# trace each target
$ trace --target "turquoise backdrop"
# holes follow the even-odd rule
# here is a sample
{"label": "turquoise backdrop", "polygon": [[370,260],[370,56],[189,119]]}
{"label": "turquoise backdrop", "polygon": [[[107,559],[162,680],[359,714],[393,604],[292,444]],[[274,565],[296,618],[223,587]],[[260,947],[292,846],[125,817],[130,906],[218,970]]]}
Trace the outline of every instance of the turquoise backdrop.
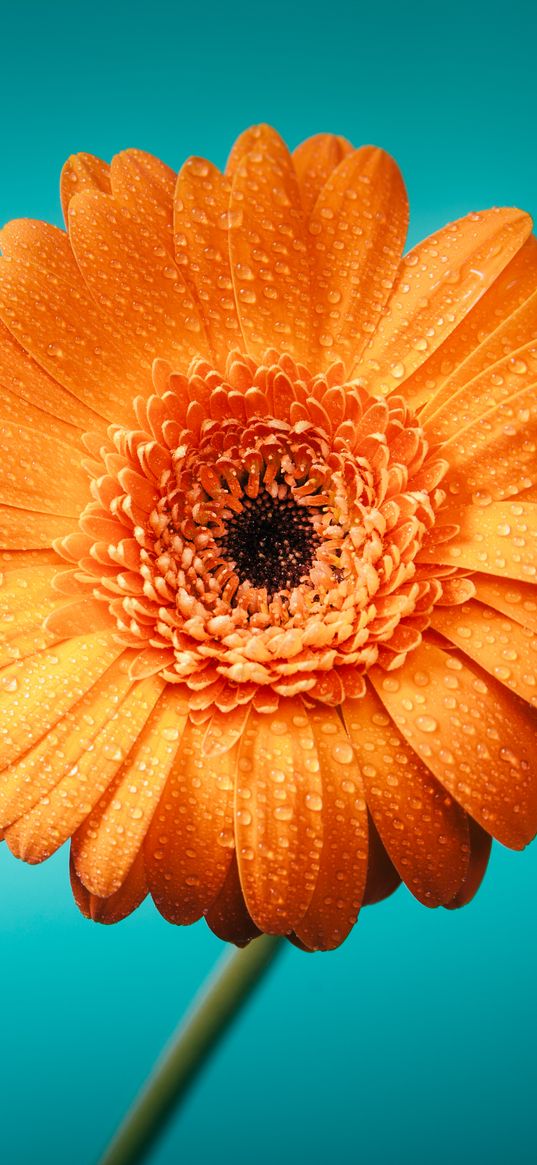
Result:
{"label": "turquoise backdrop", "polygon": [[[465,212],[504,202],[537,212],[535,7],[525,0],[403,4],[390,0],[366,8],[351,0],[204,3],[21,0],[3,11],[0,80],[1,157],[0,220],[27,215],[59,223],[58,176],[65,157],[82,149],[108,158],[120,148],[137,144],[177,167],[189,153],[204,154],[221,165],[235,136],[251,122],[270,120],[293,146],[310,133],[329,130],[388,148],[402,165],[412,199],[411,242]],[[151,1165],[264,1165],[331,1161],[364,1165],[469,1165],[479,1157],[492,1165],[533,1159],[535,1144],[537,977],[537,846],[520,856],[496,847],[487,880],[477,900],[463,912],[427,911],[402,890],[386,903],[366,911],[348,942],[337,953],[310,957],[289,949],[231,1033],[151,1158]],[[166,924],[149,904],[121,925],[107,930],[83,920],[70,900],[65,849],[40,869],[25,867],[0,848],[1,1156],[6,1165],[92,1165],[195,989],[223,949],[203,924],[181,931]]]}

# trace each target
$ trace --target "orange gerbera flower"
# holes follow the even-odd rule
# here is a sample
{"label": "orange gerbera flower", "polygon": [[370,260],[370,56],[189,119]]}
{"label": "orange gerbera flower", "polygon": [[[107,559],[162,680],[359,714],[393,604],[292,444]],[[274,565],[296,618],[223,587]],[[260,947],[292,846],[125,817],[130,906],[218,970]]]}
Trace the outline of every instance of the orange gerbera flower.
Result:
{"label": "orange gerbera flower", "polygon": [[537,600],[537,245],[528,215],[510,208],[471,214],[403,255],[408,203],[397,166],[385,152],[321,134],[291,153],[271,128],[248,130],[235,144],[225,173],[195,157],[177,175],[150,155],[127,149],[108,165],[83,153],[68,160],[61,180],[68,232],[25,219],[9,223],[1,235],[0,300],[2,626],[0,826],[14,855],[38,863],[72,837],[71,877],[81,911],[104,923],[133,911],[149,890],[163,916],[183,925],[204,916],[219,936],[242,944],[261,931],[287,935],[307,949],[334,948],[348,935],[362,904],[386,896],[401,881],[426,905],[461,906],[476,893],[493,837],[516,850],[537,832],[536,690]]}

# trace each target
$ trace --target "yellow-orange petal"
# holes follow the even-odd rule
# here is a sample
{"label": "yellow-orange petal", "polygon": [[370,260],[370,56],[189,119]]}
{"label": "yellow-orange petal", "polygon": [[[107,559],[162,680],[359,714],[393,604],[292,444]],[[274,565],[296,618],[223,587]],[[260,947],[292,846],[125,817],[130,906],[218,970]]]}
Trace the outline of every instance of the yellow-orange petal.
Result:
{"label": "yellow-orange petal", "polygon": [[510,261],[529,236],[532,225],[530,217],[522,211],[506,208],[472,214],[446,227],[417,246],[405,257],[382,319],[353,374],[364,379],[370,392],[387,394],[398,388],[450,334]]}
{"label": "yellow-orange petal", "polygon": [[173,204],[176,176],[173,170],[157,158],[142,150],[129,148],[114,156],[110,168],[111,189],[114,199],[118,204],[123,205],[143,222],[144,230],[149,228],[152,233],[160,237],[167,248],[171,248],[173,228]]}
{"label": "yellow-orange petal", "polygon": [[236,306],[247,354],[261,360],[265,350],[276,345],[280,351],[290,353],[296,360],[306,363],[311,354],[310,340],[311,327],[310,267],[304,215],[296,176],[290,154],[282,144],[274,152],[272,140],[260,139],[252,150],[243,156],[234,174],[229,204],[228,231],[230,259]]}
{"label": "yellow-orange petal", "polygon": [[108,164],[96,156],[81,152],[70,157],[64,165],[61,176],[60,185],[60,194],[64,219],[67,225],[69,203],[74,195],[86,190],[100,191],[104,193],[110,193],[111,189],[110,176],[110,168]]}
{"label": "yellow-orange petal", "polygon": [[80,879],[71,856],[70,863],[70,878],[74,899],[81,913],[87,918],[103,924],[112,924],[122,920],[135,911],[147,895],[148,891],[143,860],[143,854],[139,854],[121,888],[108,898],[99,898],[89,892]]}
{"label": "yellow-orange petal", "polygon": [[234,854],[224,883],[217,897],[206,914],[206,922],[215,935],[226,942],[231,942],[238,946],[244,946],[261,933],[256,926],[248,913],[241,887],[236,857]]}
{"label": "yellow-orange petal", "polygon": [[189,924],[205,914],[222,888],[233,855],[233,790],[237,759],[236,748],[209,758],[202,756],[204,728],[189,721],[184,731],[179,751],[172,767],[145,841],[144,849],[148,883],[155,904],[164,917],[173,923]]}
{"label": "yellow-orange petal", "polygon": [[174,224],[176,261],[194,293],[203,317],[215,367],[224,372],[229,352],[240,345],[241,331],[234,296],[228,245],[230,181],[208,162],[199,158],[189,158],[178,174],[174,203]]}
{"label": "yellow-orange petal", "polygon": [[405,396],[415,410],[427,401],[420,415],[422,419],[428,419],[463,386],[490,367],[508,351],[514,350],[529,339],[535,310],[535,296],[537,285],[537,239],[532,234],[474,307],[436,351],[401,385]]}
{"label": "yellow-orange petal", "polygon": [[459,526],[459,531],[451,541],[439,545],[429,544],[428,539],[417,557],[417,562],[433,562],[522,581],[537,581],[537,503],[519,501],[515,498],[512,502],[497,502],[484,506],[476,505],[468,506],[460,510],[451,506],[442,512],[442,519]]}
{"label": "yellow-orange petal", "polygon": [[455,608],[435,608],[432,619],[432,627],[453,643],[455,647],[479,664],[482,669],[537,709],[537,638],[532,630],[525,627],[477,601],[471,600],[463,605]]}
{"label": "yellow-orange petal", "polygon": [[255,150],[262,150],[277,158],[286,158],[288,153],[287,146],[275,129],[265,123],[249,127],[235,140],[227,161],[225,172],[227,177],[231,181],[244,157],[249,153]]}
{"label": "yellow-orange petal", "polygon": [[[120,658],[109,664],[82,693],[79,699],[51,726],[52,730],[36,736],[29,747],[0,774],[0,819],[3,825],[11,824],[32,810],[42,798],[46,798],[37,825],[37,847],[43,854],[48,844],[46,836],[51,830],[52,842],[56,839],[54,820],[55,813],[50,801],[50,792],[66,777],[71,779],[70,794],[79,805],[90,792],[83,773],[86,757],[95,752],[95,739],[112,718],[112,711],[120,708],[130,685]],[[60,799],[60,812],[66,812],[67,808]],[[37,854],[28,860],[42,860]]]}
{"label": "yellow-orange petal", "polygon": [[400,264],[408,223],[408,200],[400,171],[390,155],[373,147],[364,147],[347,155],[330,176],[319,194],[308,224],[309,242],[312,262],[313,316],[315,334],[316,360],[323,369],[337,358],[342,359],[348,369],[352,368],[370,339],[389,295]]}
{"label": "yellow-orange petal", "polygon": [[[420,758],[452,796],[486,831],[511,848],[520,849],[533,838],[537,830],[536,716],[532,709],[471,663],[465,663],[431,643],[424,643],[414,651],[408,664],[398,672],[388,675],[375,666],[369,673],[373,685],[400,732]],[[428,680],[417,689],[413,676],[417,670]]]}
{"label": "yellow-orange petal", "polygon": [[6,572],[0,583],[0,623],[2,634],[0,645],[0,668],[37,651],[51,643],[55,637],[44,631],[43,622],[62,600],[50,587],[57,571],[57,565],[45,562],[37,568],[30,566],[13,567],[6,569],[6,564],[0,563],[0,572]]}
{"label": "yellow-orange petal", "polygon": [[345,137],[324,133],[307,138],[292,152],[293,162],[297,176],[305,215],[309,217],[321,191],[332,173],[346,156],[354,150],[352,145]]}
{"label": "yellow-orange petal", "polygon": [[[469,854],[469,835],[466,815],[447,793],[401,735],[372,687],[368,686],[362,699],[346,701],[343,707],[344,719],[359,762],[369,809],[384,845],[400,876],[416,898],[426,905],[433,907],[450,901],[459,890],[467,873]],[[416,672],[418,694],[423,681],[420,673]]]}
{"label": "yellow-orange petal", "polygon": [[181,711],[182,699],[170,684],[162,690],[159,678],[141,681],[151,693],[162,692],[128,755],[104,794],[73,837],[73,857],[77,871],[88,889],[99,897],[107,897],[116,892],[123,883],[142,845],[158,805],[160,796],[180,745],[186,718]]}
{"label": "yellow-orange petal", "polygon": [[4,323],[0,320],[0,415],[9,417],[13,414],[6,411],[13,399],[19,401],[22,412],[18,418],[20,423],[33,424],[41,431],[52,433],[77,445],[80,431],[98,428],[101,419],[79,400],[61,386],[32,359],[11,333]]}
{"label": "yellow-orange petal", "polygon": [[489,834],[478,825],[472,818],[468,818],[470,834],[470,860],[466,877],[459,891],[452,901],[444,905],[448,909],[456,909],[468,904],[476,894],[483,880],[488,864],[491,848],[492,840]]}
{"label": "yellow-orange petal", "polygon": [[166,249],[158,235],[146,227],[141,231],[135,215],[106,195],[89,192],[72,199],[69,210],[69,239],[85,281],[100,308],[109,314],[141,366],[149,373],[154,359],[159,357],[181,367],[195,356],[208,356],[208,348],[202,320],[170,250]]}
{"label": "yellow-orange petal", "polygon": [[318,875],[323,832],[322,789],[318,759],[311,724],[299,697],[281,698],[276,714],[262,714],[252,711],[240,744],[235,800],[235,837],[240,878],[247,909],[259,929],[270,933],[286,934],[293,930],[304,916],[311,900]]}
{"label": "yellow-orange petal", "polygon": [[364,897],[368,868],[368,819],[362,779],[349,739],[337,711],[331,708],[309,711],[308,716],[313,729],[315,745],[321,774],[322,818],[323,835],[320,867],[313,894],[306,913],[294,928],[298,939],[309,949],[334,949],[346,938],[357,918]]}

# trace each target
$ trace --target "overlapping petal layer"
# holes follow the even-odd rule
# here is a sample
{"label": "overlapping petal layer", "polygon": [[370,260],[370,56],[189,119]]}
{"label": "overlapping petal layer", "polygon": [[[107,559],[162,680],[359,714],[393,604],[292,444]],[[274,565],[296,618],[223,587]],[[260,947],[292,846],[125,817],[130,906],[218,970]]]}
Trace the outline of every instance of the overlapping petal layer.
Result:
{"label": "overlapping petal layer", "polygon": [[323,133],[290,152],[276,132],[263,125],[241,135],[223,174],[203,158],[189,158],[178,174],[143,151],[126,150],[108,164],[81,153],[64,167],[61,194],[68,232],[24,219],[7,225],[0,236],[1,650],[0,828],[14,855],[39,863],[72,837],[71,878],[75,899],[85,916],[110,924],[134,910],[149,892],[166,919],[186,925],[203,916],[221,938],[244,945],[262,931],[286,935],[303,950],[331,949],[345,940],[362,906],[381,899],[403,881],[421,902],[453,908],[469,902],[484,875],[492,837],[517,849],[537,832],[536,710],[537,578],[537,250],[529,217],[516,209],[485,211],[450,225],[402,257],[408,214],[404,185],[395,162],[382,151]]}

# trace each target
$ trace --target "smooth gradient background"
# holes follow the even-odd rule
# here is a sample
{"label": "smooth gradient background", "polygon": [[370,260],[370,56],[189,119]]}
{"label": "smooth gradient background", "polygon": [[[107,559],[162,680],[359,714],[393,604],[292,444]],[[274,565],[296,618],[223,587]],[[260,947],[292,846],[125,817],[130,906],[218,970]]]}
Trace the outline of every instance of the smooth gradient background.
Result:
{"label": "smooth gradient background", "polygon": [[[403,167],[412,201],[411,242],[470,210],[497,204],[518,204],[537,215],[535,7],[523,0],[400,5],[397,0],[365,6],[350,2],[198,2],[25,0],[3,11],[0,74],[0,220],[27,215],[59,223],[58,177],[63,160],[74,150],[93,151],[108,159],[118,149],[134,145],[153,151],[176,168],[192,152],[222,164],[235,136],[250,123],[268,119],[293,146],[309,134],[326,129],[390,149]],[[403,889],[385,903],[366,911],[342,950],[312,957],[289,948],[221,1048],[151,1158],[151,1165],[264,1165],[330,1161],[366,1165],[469,1165],[479,1158],[491,1165],[532,1160],[535,1148],[537,977],[537,846],[520,856],[495,847],[487,880],[476,901],[462,912],[426,911]],[[65,849],[41,869],[22,866],[0,847],[0,1154],[5,1165],[92,1165],[192,995],[223,949],[202,923],[185,931],[170,927],[147,902],[136,915],[110,930],[82,920],[70,898]]]}

